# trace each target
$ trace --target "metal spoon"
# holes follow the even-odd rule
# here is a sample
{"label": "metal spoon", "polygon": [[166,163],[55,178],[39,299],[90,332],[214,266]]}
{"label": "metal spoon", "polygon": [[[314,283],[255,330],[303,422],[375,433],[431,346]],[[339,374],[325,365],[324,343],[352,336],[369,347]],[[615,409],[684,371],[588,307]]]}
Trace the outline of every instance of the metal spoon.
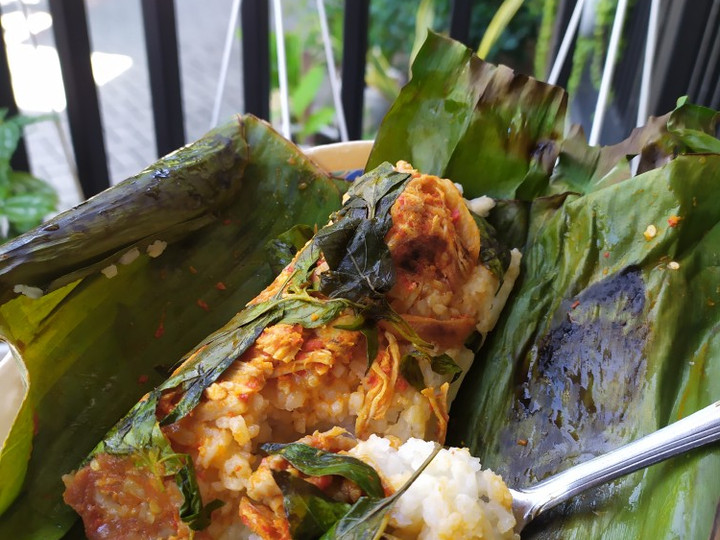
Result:
{"label": "metal spoon", "polygon": [[608,453],[575,466],[526,489],[510,489],[513,499],[512,509],[517,523],[514,531],[519,533],[531,521],[541,513],[588,489],[592,488],[703,445],[720,440],[720,400],[687,417],[640,439],[616,449]]}

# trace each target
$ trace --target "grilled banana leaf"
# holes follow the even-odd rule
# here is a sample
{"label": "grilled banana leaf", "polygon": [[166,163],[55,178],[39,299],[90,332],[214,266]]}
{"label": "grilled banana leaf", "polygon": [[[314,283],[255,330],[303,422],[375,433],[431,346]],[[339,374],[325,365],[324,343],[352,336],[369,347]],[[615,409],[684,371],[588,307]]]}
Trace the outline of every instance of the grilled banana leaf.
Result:
{"label": "grilled banana leaf", "polygon": [[[62,472],[72,471],[139,398],[162,381],[178,358],[223,324],[274,277],[266,258],[264,244],[298,223],[321,226],[339,205],[343,185],[330,178],[262,121],[247,115],[209,133],[204,138],[166,157],[134,177],[3,246],[0,252],[0,330],[24,361],[29,382],[28,394],[0,457],[0,538],[61,538],[78,517],[62,500]],[[16,294],[15,290],[44,295],[36,299]]]}
{"label": "grilled banana leaf", "polygon": [[[531,211],[531,232],[524,251],[524,277],[511,305],[482,353],[478,369],[469,373],[451,415],[451,441],[466,443],[485,465],[502,475],[511,486],[525,486],[660,428],[720,398],[720,310],[720,155],[685,155],[660,168],[584,196],[570,195],[552,205],[537,203]],[[588,493],[540,521],[525,535],[530,538],[711,538],[720,500],[720,454],[717,444],[635,474]]]}
{"label": "grilled banana leaf", "polygon": [[558,151],[557,144],[563,136],[567,96],[561,88],[547,85],[505,67],[492,65],[481,60],[462,44],[430,32],[412,65],[412,79],[403,89],[384,119],[366,167],[370,170],[383,161],[407,160],[423,172],[440,175],[462,184],[468,197],[486,195],[498,198],[531,198],[541,193],[547,183]]}
{"label": "grilled banana leaf", "polygon": [[[574,129],[564,136],[565,92],[482,62],[459,44],[432,34],[413,64],[413,80],[404,88],[380,129],[368,166],[380,160],[406,159],[415,165],[461,182],[468,196],[487,194],[501,199],[488,219],[505,242],[524,251],[521,276],[495,330],[479,354],[450,412],[449,444],[467,446],[486,465],[502,475],[512,488],[525,486],[653,431],[720,399],[720,146],[714,135],[716,112],[680,100],[675,112],[653,119],[623,142],[609,147],[589,147],[582,133]],[[523,533],[523,538],[699,538],[717,538],[720,533],[720,449],[715,445],[642,471],[585,495],[544,517]],[[629,160],[639,155],[638,175],[633,176]]]}

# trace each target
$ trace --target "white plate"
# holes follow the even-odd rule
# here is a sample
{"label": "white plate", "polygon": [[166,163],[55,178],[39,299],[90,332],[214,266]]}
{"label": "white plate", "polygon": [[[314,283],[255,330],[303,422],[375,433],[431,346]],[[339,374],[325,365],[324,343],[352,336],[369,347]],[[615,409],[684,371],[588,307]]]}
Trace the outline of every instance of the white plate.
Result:
{"label": "white plate", "polygon": [[[0,352],[0,405],[0,449],[5,440],[19,409],[26,391],[24,372],[20,360],[16,360],[9,352],[2,357],[3,351]],[[338,171],[342,173],[364,167],[374,141],[353,141],[353,142],[330,144],[309,149],[305,151],[320,167],[328,171]]]}

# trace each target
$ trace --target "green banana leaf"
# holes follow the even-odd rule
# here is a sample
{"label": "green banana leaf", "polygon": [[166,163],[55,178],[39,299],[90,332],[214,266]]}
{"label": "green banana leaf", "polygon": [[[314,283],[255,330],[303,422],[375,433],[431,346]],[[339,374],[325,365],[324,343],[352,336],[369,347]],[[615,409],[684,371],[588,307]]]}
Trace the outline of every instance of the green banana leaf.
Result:
{"label": "green banana leaf", "polygon": [[[25,363],[30,389],[0,456],[0,538],[61,538],[78,517],[62,500],[61,473],[72,471],[139,398],[162,381],[173,364],[210,333],[224,324],[274,276],[265,258],[264,244],[296,224],[321,225],[340,204],[342,187],[264,123],[248,115],[215,130],[202,139],[160,160],[143,172],[0,248],[0,330]],[[35,300],[12,292],[19,284],[41,289],[45,295]],[[168,242],[165,250],[154,259],[145,250],[156,241]],[[127,265],[119,263],[120,258],[137,246],[140,255]],[[110,279],[100,271],[115,263],[118,274]]]}
{"label": "green banana leaf", "polygon": [[[511,305],[482,352],[482,361],[471,371],[451,413],[451,441],[467,444],[483,463],[503,476],[511,486],[523,487],[642,436],[702,408],[720,398],[720,341],[718,337],[720,292],[720,155],[685,155],[660,168],[584,196],[570,195],[555,204],[534,204],[530,215],[530,232],[524,252],[524,276]],[[710,538],[720,498],[720,455],[717,444],[635,474],[584,495],[537,523],[526,538]],[[644,233],[648,225],[656,225],[658,235],[647,240]],[[673,228],[667,219],[680,215],[681,221]]]}
{"label": "green banana leaf", "polygon": [[[489,220],[509,244],[525,252],[521,278],[494,335],[488,339],[451,412],[449,443],[466,445],[514,486],[525,485],[653,430],[720,398],[716,304],[720,301],[720,246],[718,186],[720,159],[712,134],[714,114],[683,102],[669,117],[656,119],[621,144],[606,148],[588,148],[581,133],[564,136],[566,97],[564,91],[480,61],[461,45],[431,33],[413,65],[413,77],[384,121],[367,168],[403,158],[424,171],[448,176],[462,183],[469,198],[486,193],[501,199]],[[163,379],[169,365],[236,313],[272,276],[262,252],[265,243],[298,223],[321,224],[338,205],[341,189],[256,119],[248,117],[167,158],[133,179],[0,249],[0,328],[26,362],[31,389],[0,458],[0,511],[16,499],[0,517],[0,537],[61,538],[76,518],[62,503],[59,471],[71,471],[139,397]],[[709,538],[720,499],[720,456],[716,445],[632,475],[564,506],[530,528],[526,537],[573,538]],[[142,255],[110,279],[99,273],[137,245]],[[40,288],[46,294],[36,301],[13,294],[18,284]],[[154,260],[143,253],[156,240],[169,241],[166,251]],[[639,153],[641,175],[632,178],[628,157]],[[642,233],[652,223],[658,234],[648,241]],[[666,221],[675,215],[682,219],[673,227]]]}
{"label": "green banana leaf", "polygon": [[367,171],[386,161],[406,160],[424,172],[448,177],[464,186],[466,197],[486,195],[498,198],[533,198],[545,189],[558,152],[558,145],[564,130],[567,95],[561,88],[547,85],[523,75],[517,74],[505,66],[495,66],[478,59],[467,46],[430,32],[412,67],[412,79],[403,89],[383,120],[367,165]]}
{"label": "green banana leaf", "polygon": [[[382,126],[369,161],[405,159],[417,167],[460,181],[470,196],[486,194],[503,199],[488,218],[506,241],[524,252],[521,277],[497,327],[481,351],[450,412],[449,444],[466,445],[513,487],[526,486],[671,423],[720,398],[720,154],[714,135],[716,112],[679,101],[677,110],[635,131],[629,139],[611,147],[589,148],[581,132],[573,131],[563,138],[564,92],[478,61],[462,45],[431,35],[413,65],[413,79],[401,93]],[[523,534],[523,538],[717,538],[720,509],[720,453],[717,444],[648,469],[583,495],[539,520]],[[639,155],[638,176],[631,176],[630,157]]]}

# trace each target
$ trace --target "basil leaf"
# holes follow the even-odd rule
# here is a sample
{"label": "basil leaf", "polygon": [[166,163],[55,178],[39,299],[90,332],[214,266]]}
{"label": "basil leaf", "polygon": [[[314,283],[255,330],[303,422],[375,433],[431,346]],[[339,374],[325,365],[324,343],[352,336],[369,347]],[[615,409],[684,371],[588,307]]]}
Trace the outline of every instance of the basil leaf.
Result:
{"label": "basil leaf", "polygon": [[366,340],[366,348],[367,370],[369,370],[378,353],[379,347],[378,331],[377,322],[372,320],[367,320],[364,316],[360,315],[351,323],[343,325],[335,325],[335,328],[348,330],[359,331],[363,334]]}
{"label": "basil leaf", "polygon": [[378,353],[379,348],[378,329],[376,325],[370,324],[360,329],[366,339],[366,349],[367,365],[366,372],[369,370]]}
{"label": "basil leaf", "polygon": [[269,454],[281,456],[303,473],[310,476],[318,476],[337,475],[352,481],[363,491],[368,495],[375,498],[383,497],[384,493],[381,481],[376,471],[369,465],[358,459],[351,456],[327,452],[302,443],[292,443],[288,444],[264,444],[260,448]]}
{"label": "basil leaf", "polygon": [[362,220],[354,230],[349,242],[343,246],[344,251],[339,264],[321,275],[321,283],[320,290],[332,298],[340,297],[359,302],[364,297],[378,298],[391,289],[395,282],[395,274],[393,262],[388,248],[384,241],[385,235],[390,226],[389,217],[385,220],[375,219]]}
{"label": "basil leaf", "polygon": [[389,163],[385,162],[355,181],[347,192],[350,197],[350,209],[361,205],[360,201],[363,201],[368,211],[367,218],[372,219],[378,216],[382,217],[389,212],[390,207],[406,182],[411,178],[409,174],[395,171],[393,166]]}
{"label": "basil leaf", "polygon": [[384,297],[378,301],[366,306],[361,313],[367,318],[374,321],[378,321],[382,320],[391,325],[400,337],[410,342],[419,349],[432,350],[432,344],[422,339],[415,331],[390,305]]}
{"label": "basil leaf", "polygon": [[398,499],[412,484],[430,463],[443,447],[437,444],[435,449],[402,487],[390,496],[382,499],[374,499],[362,496],[336,524],[322,536],[320,540],[375,540],[381,536],[389,520],[389,514],[393,506]]}
{"label": "basil leaf", "polygon": [[355,182],[348,191],[348,199],[342,209],[333,215],[334,223],[319,232],[314,242],[322,251],[330,270],[321,274],[320,291],[332,298],[342,297],[355,302],[365,298],[378,300],[395,284],[395,272],[389,249],[383,239],[392,225],[390,209],[410,178],[409,174],[396,172],[390,164],[384,163],[376,169],[366,174]]}
{"label": "basil leaf", "polygon": [[293,259],[296,254],[312,237],[314,232],[313,228],[308,225],[302,224],[298,224],[266,243],[265,249],[270,266],[274,274],[279,274]]}
{"label": "basil leaf", "polygon": [[288,282],[287,288],[288,292],[293,292],[297,293],[307,289],[311,273],[318,261],[321,254],[314,240],[306,248],[302,250],[295,262],[294,266],[294,270]]}
{"label": "basil leaf", "polygon": [[419,361],[416,354],[411,353],[403,356],[400,365],[400,372],[407,382],[419,391],[421,391],[426,387],[423,375],[419,365]]}
{"label": "basil leaf", "polygon": [[190,412],[199,402],[203,391],[220,377],[224,371],[254,343],[265,328],[272,324],[300,324],[309,329],[325,325],[337,317],[341,311],[352,304],[342,299],[323,301],[307,296],[303,297],[292,296],[265,302],[250,307],[239,314],[234,320],[238,327],[218,332],[209,337],[201,346],[208,345],[205,354],[200,357],[197,362],[190,364],[179,373],[164,382],[158,389],[165,390],[182,387],[183,395],[170,413],[161,421],[161,425],[167,425],[175,422]]}
{"label": "basil leaf", "polygon": [[203,391],[220,377],[224,371],[254,343],[267,326],[276,322],[283,313],[276,311],[266,314],[246,325],[229,332],[223,332],[210,337],[221,338],[212,340],[213,347],[206,347],[206,353],[175,375],[171,377],[158,387],[158,390],[168,390],[180,387],[183,392],[181,398],[172,410],[161,421],[161,425],[169,425],[179,420],[189,413],[199,402]]}
{"label": "basil leaf", "polygon": [[330,268],[336,268],[341,264],[346,251],[346,247],[352,239],[358,226],[363,219],[359,217],[348,217],[335,222],[320,230],[316,236],[314,242],[320,248],[327,263]]}
{"label": "basil leaf", "polygon": [[509,266],[511,257],[509,250],[498,241],[496,232],[493,226],[486,220],[477,214],[470,212],[479,230],[481,243],[480,244],[479,262],[488,268],[498,279],[500,283],[498,287],[502,286],[504,274]]}
{"label": "basil leaf", "polygon": [[203,505],[192,461],[188,456],[186,460],[186,464],[176,475],[176,482],[184,498],[180,511],[181,520],[187,523],[192,530],[197,531],[202,530],[208,527],[211,520],[210,516],[213,511],[223,506],[226,503],[216,498],[206,505]]}
{"label": "basil leaf", "polygon": [[450,382],[454,382],[462,374],[462,370],[450,356],[446,354],[442,354],[437,356],[433,356],[421,351],[414,351],[402,357],[400,365],[400,371],[407,382],[421,392],[426,386],[424,377],[419,363],[421,359],[428,361],[432,370],[441,375],[452,375]]}
{"label": "basil leaf", "polygon": [[462,369],[457,364],[449,355],[445,354],[431,357],[430,362],[431,369],[436,373],[443,375],[452,375],[451,383],[457,380],[462,373]]}
{"label": "basil leaf", "polygon": [[295,540],[314,540],[326,531],[349,510],[350,504],[333,500],[312,484],[294,476],[286,471],[272,471],[274,479],[283,494],[284,509],[289,525],[291,537]]}

